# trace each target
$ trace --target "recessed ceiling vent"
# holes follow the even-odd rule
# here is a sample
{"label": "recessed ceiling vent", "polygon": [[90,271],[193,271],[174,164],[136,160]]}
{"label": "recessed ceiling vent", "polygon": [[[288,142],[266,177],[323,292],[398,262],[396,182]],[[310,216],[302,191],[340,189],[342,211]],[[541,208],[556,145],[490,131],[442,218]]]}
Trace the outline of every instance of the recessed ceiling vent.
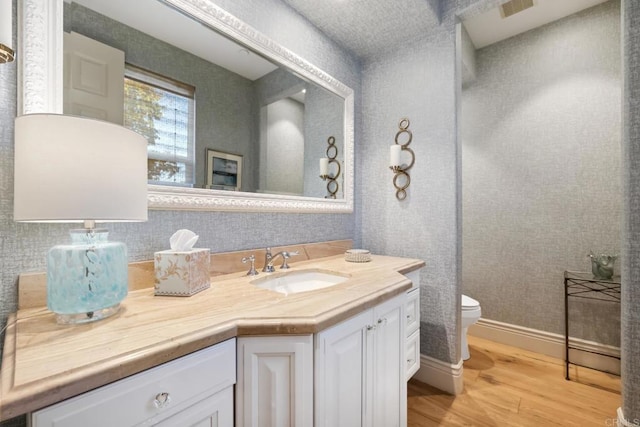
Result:
{"label": "recessed ceiling vent", "polygon": [[500,10],[502,18],[507,18],[534,6],[534,0],[512,0],[506,3],[505,3],[500,6]]}

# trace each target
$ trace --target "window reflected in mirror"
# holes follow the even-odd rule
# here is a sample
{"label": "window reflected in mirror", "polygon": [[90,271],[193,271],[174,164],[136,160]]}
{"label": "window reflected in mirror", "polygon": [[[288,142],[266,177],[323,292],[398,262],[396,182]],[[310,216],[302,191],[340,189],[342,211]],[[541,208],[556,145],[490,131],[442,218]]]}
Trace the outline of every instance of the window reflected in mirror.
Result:
{"label": "window reflected in mirror", "polygon": [[195,87],[161,75],[126,64],[124,80],[124,126],[144,136],[148,142],[148,183],[159,184],[193,186],[195,170]]}

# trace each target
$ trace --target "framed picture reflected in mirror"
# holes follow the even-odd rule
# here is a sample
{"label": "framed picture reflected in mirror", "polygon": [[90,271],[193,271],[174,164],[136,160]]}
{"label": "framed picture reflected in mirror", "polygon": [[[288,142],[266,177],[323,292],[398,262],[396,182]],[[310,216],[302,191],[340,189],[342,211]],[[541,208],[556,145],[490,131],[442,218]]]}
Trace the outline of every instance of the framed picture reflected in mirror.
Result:
{"label": "framed picture reflected in mirror", "polygon": [[236,191],[241,191],[241,182],[243,157],[239,155],[221,152],[207,148],[207,177],[206,188]]}

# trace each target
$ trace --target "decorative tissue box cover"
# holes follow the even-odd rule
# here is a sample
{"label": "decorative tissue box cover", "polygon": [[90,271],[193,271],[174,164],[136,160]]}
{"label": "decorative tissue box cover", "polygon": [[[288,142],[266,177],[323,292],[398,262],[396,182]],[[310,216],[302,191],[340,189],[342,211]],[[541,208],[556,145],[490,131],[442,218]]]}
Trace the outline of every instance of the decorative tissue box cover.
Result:
{"label": "decorative tissue box cover", "polygon": [[155,295],[182,296],[190,296],[198,292],[210,287],[210,275],[209,271],[210,259],[210,249],[193,249],[188,251],[180,252],[169,250],[155,252],[154,256],[155,280]]}

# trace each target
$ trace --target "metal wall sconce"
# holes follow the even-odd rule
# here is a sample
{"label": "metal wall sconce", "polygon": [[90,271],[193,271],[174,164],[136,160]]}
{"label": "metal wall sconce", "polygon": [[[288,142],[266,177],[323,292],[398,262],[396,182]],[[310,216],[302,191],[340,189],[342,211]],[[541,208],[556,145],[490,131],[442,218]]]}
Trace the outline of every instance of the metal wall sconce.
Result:
{"label": "metal wall sconce", "polygon": [[[320,177],[323,181],[327,181],[327,190],[329,194],[324,198],[336,199],[336,193],[338,192],[339,186],[337,180],[341,172],[340,162],[336,159],[338,155],[338,149],[335,143],[335,138],[331,136],[327,139],[328,147],[326,151],[327,158],[320,158]],[[334,174],[329,172],[329,163],[333,163],[337,165],[337,172]]]}
{"label": "metal wall sconce", "polygon": [[0,63],[13,62],[15,55],[14,50],[11,48],[12,44],[13,27],[12,16],[12,6],[13,2],[10,0],[0,0]]}
{"label": "metal wall sconce", "polygon": [[[399,123],[399,130],[396,134],[395,139],[395,144],[390,147],[390,168],[394,173],[393,184],[396,189],[396,198],[399,200],[404,200],[407,194],[406,191],[410,184],[410,176],[407,171],[415,164],[415,153],[408,147],[412,141],[412,132],[408,130],[410,123],[409,118],[402,118]],[[409,164],[401,164],[400,158],[402,151],[407,151],[411,156],[411,160]],[[399,142],[400,138],[405,138],[406,142]],[[401,136],[406,133],[406,136]]]}

